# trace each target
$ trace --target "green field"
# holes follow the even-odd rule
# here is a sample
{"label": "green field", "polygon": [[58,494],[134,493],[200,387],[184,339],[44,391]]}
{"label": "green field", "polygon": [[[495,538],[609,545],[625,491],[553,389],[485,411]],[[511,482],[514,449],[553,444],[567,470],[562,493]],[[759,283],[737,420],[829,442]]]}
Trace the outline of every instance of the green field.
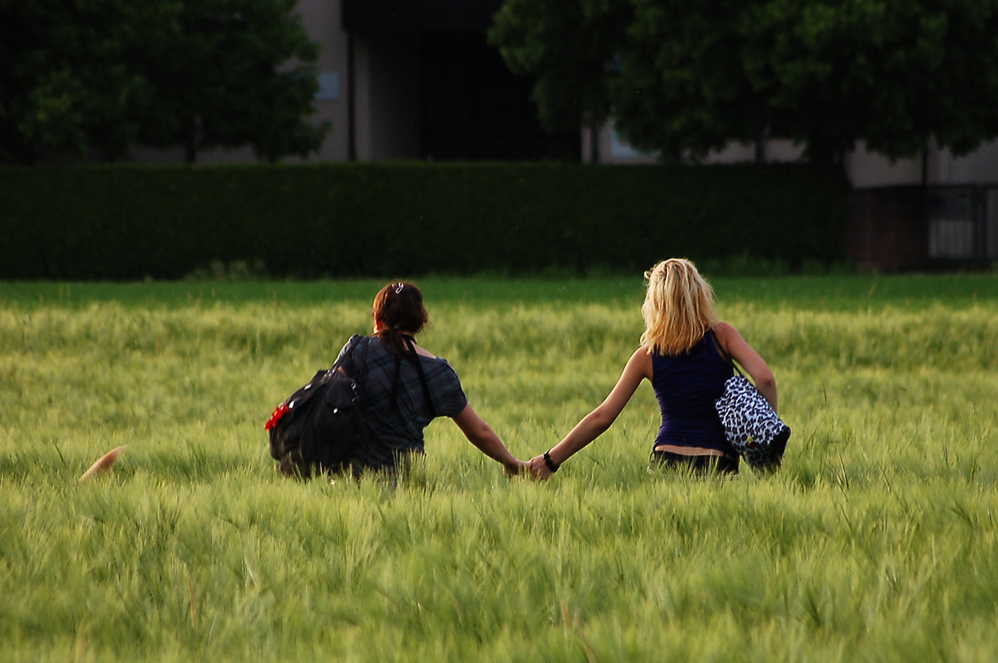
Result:
{"label": "green field", "polygon": [[[767,358],[778,380],[781,413],[793,430],[784,470],[776,477],[702,480],[648,470],[647,459],[659,419],[654,396],[645,383],[612,429],[572,460],[548,483],[504,479],[500,467],[476,451],[449,420],[427,428],[427,460],[397,487],[376,479],[300,484],[277,476],[262,425],[276,404],[333,358],[349,335],[367,330],[376,282],[110,284],[0,283],[0,661],[466,661],[993,661],[998,659],[998,280],[994,274],[908,277],[839,276],[714,280],[720,311]],[[545,451],[606,395],[641,335],[641,278],[573,280],[422,279],[432,323],[421,343],[453,364],[475,408],[521,458]],[[81,486],[77,478],[102,452],[129,445],[112,474]]]}

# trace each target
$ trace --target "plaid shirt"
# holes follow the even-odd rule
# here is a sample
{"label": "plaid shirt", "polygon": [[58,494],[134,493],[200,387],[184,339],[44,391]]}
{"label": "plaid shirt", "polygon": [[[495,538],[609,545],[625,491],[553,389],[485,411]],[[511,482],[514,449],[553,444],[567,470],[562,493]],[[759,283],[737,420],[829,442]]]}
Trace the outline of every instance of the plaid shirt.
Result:
{"label": "plaid shirt", "polygon": [[[390,403],[395,376],[397,355],[377,338],[355,335],[345,344],[337,360],[348,375],[356,377],[358,373],[355,361],[365,360],[365,368],[359,372],[361,389],[360,405],[367,424],[374,437],[355,451],[355,459],[362,465],[378,469],[395,469],[397,458],[407,453],[424,453],[423,430],[432,420],[417,370],[410,361],[403,359],[399,371],[399,380],[395,406]],[[452,417],[460,413],[468,403],[457,375],[445,359],[420,356],[419,360],[425,374],[436,415]]]}

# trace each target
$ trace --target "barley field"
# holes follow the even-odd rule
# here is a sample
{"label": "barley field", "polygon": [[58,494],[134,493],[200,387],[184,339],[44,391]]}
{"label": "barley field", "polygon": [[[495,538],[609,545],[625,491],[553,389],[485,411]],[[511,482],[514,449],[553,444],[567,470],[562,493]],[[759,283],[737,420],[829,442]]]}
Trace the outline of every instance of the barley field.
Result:
{"label": "barley field", "polygon": [[[828,276],[714,280],[719,312],[770,362],[778,381],[781,414],[794,431],[781,474],[704,480],[649,469],[647,460],[659,420],[654,395],[645,383],[613,427],[546,483],[504,478],[500,466],[476,451],[446,419],[427,428],[426,460],[398,485],[375,478],[300,483],[277,476],[262,425],[275,405],[333,359],[348,336],[367,330],[377,282],[203,282],[112,284],[0,283],[0,661],[802,661],[995,661],[998,656],[998,275]],[[474,407],[520,458],[546,451],[608,393],[641,334],[641,278],[518,280],[490,278],[420,280],[432,322],[420,342],[453,364]],[[125,444],[127,448],[109,475],[81,484],[77,479],[102,453]]]}

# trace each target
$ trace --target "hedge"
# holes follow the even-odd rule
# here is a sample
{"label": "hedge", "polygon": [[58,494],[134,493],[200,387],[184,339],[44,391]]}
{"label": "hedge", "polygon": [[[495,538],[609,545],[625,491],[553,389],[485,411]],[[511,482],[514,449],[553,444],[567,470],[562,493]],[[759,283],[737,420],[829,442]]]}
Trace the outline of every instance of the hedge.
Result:
{"label": "hedge", "polygon": [[146,278],[178,279],[215,261],[262,263],[271,277],[377,276],[495,272],[514,274],[537,273],[553,268],[577,271],[644,269],[663,257],[682,255],[701,260],[749,256],[796,265],[809,260],[829,262],[843,259],[845,179],[840,169],[798,165],[736,166],[602,166],[539,164],[437,164],[403,163],[196,167],[121,166],[0,168],[0,279],[128,280]]}

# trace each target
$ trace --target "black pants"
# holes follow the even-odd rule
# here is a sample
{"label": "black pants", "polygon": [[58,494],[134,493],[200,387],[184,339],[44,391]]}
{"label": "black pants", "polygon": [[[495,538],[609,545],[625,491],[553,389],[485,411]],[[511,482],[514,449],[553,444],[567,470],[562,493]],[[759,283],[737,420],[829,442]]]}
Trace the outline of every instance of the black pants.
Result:
{"label": "black pants", "polygon": [[704,475],[713,473],[724,474],[739,474],[739,461],[725,456],[701,455],[689,456],[666,451],[654,451],[652,455],[652,462],[668,467],[691,472],[696,475]]}

